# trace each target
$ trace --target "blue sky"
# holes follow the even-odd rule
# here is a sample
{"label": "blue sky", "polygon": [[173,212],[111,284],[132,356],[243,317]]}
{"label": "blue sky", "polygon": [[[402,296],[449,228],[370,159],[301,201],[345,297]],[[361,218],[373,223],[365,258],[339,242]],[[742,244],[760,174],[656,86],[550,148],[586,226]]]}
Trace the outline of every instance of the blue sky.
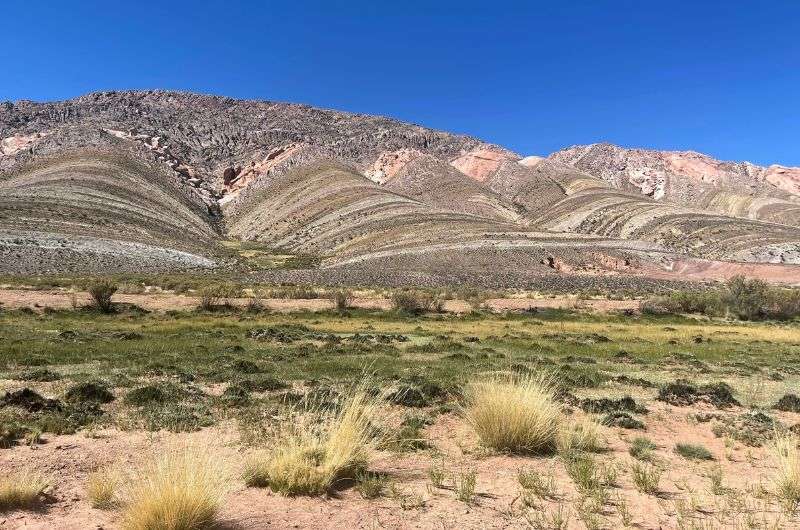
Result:
{"label": "blue sky", "polygon": [[5,0],[0,21],[0,100],[58,100],[97,90],[148,88],[180,89],[238,97],[300,102],[328,108],[386,115],[432,127],[471,134],[526,154],[546,154],[568,145],[605,141],[628,146],[698,150],[722,159],[800,165],[800,1],[668,1],[430,2],[195,1],[135,2],[64,1],[40,2]]}

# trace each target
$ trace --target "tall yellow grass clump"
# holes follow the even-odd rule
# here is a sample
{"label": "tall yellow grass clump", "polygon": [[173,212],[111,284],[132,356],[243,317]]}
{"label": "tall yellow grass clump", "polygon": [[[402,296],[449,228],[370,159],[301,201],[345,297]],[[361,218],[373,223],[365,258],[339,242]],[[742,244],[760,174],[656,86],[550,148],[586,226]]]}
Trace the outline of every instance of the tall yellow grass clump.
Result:
{"label": "tall yellow grass clump", "polygon": [[195,530],[211,526],[215,521],[221,502],[232,486],[232,478],[228,467],[223,460],[207,449],[191,446],[170,448],[140,466],[131,478],[130,483],[122,495],[124,504],[123,527],[127,530]]}
{"label": "tall yellow grass clump", "polygon": [[556,440],[559,427],[560,411],[554,400],[553,385],[545,377],[530,375],[518,377],[493,376],[483,380],[474,380],[467,385],[465,394],[466,400],[464,411],[465,418],[474,429],[483,444],[493,449],[516,452],[547,453],[552,452],[556,447]]}
{"label": "tall yellow grass clump", "polygon": [[42,492],[46,489],[49,484],[47,479],[39,473],[28,470],[23,470],[15,473],[10,473],[4,476],[0,477],[0,512],[18,509],[27,509],[33,507],[38,500]]}
{"label": "tall yellow grass clump", "polygon": [[776,460],[777,468],[774,478],[775,493],[781,500],[788,511],[793,512],[800,506],[800,450],[798,450],[798,439],[795,435],[786,434],[776,436],[772,449]]}
{"label": "tall yellow grass clump", "polygon": [[110,508],[116,505],[118,501],[119,486],[122,478],[120,471],[112,467],[108,467],[98,469],[90,474],[87,479],[87,495],[93,508],[105,509]]}
{"label": "tall yellow grass clump", "polygon": [[361,385],[344,398],[340,407],[317,407],[293,414],[294,421],[284,423],[288,425],[277,433],[273,450],[252,455],[245,468],[245,480],[248,485],[260,487],[269,486],[273,491],[286,495],[317,495],[329,491],[337,481],[355,478],[357,473],[366,469],[369,461],[369,451],[378,441],[376,432],[372,426],[383,399],[368,392],[366,385]]}

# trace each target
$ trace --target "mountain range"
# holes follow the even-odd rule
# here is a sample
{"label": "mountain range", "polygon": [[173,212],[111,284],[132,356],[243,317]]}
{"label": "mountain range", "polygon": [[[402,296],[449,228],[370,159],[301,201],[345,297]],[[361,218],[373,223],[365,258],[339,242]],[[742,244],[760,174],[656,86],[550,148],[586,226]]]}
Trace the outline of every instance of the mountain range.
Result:
{"label": "mountain range", "polygon": [[154,90],[93,93],[67,101],[44,103],[25,101],[0,103],[0,273],[15,274],[237,270],[266,275],[275,267],[252,256],[305,256],[306,275],[285,277],[344,278],[357,283],[453,283],[485,277],[491,285],[528,287],[544,276],[667,278],[714,277],[740,273],[787,281],[800,279],[800,168],[717,161],[700,153],[628,149],[606,144],[569,147],[545,157],[524,156],[468,136],[434,130],[388,118],[320,109],[303,105]]}

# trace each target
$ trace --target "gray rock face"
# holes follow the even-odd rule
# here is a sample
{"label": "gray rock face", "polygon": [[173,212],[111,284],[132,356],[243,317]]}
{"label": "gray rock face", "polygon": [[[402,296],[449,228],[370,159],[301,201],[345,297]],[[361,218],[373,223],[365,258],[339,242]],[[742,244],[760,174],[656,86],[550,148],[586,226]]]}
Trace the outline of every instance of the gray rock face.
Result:
{"label": "gray rock face", "polygon": [[445,158],[454,157],[481,143],[474,138],[437,131],[387,118],[319,109],[304,105],[262,101],[246,101],[214,96],[162,91],[94,92],[72,100],[50,103],[18,102],[0,107],[0,139],[42,133],[47,135],[12,155],[0,158],[0,171],[42,155],[70,148],[116,144],[115,139],[133,139],[154,152],[157,159],[176,167],[182,164],[194,170],[197,177],[213,185],[220,184],[225,169],[266,157],[274,149],[289,143],[303,143],[321,148],[334,157],[355,162],[366,162],[382,151],[411,148]]}

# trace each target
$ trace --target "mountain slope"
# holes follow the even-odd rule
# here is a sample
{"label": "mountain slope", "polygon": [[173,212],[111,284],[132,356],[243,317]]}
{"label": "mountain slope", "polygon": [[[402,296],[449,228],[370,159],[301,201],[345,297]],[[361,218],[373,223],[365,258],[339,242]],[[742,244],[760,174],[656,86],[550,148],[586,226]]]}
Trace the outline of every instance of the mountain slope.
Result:
{"label": "mountain slope", "polygon": [[593,144],[567,148],[552,154],[550,160],[573,167],[609,182],[613,187],[626,191],[637,192],[654,199],[707,210],[726,215],[800,226],[800,168],[790,168],[774,165],[767,168],[748,163],[722,162],[702,154],[688,151],[676,152],[623,148],[607,144]]}
{"label": "mountain slope", "polygon": [[[598,149],[565,151],[546,159],[522,158],[506,149],[467,136],[437,131],[387,118],[319,109],[310,106],[162,91],[96,93],[57,103],[14,102],[0,105],[0,272],[163,270],[215,267],[224,270],[251,270],[230,251],[239,239],[283,252],[317,255],[324,270],[358,267],[368,279],[394,270],[398,275],[458,272],[460,278],[483,274],[528,280],[534,274],[645,274],[684,257],[778,263],[800,263],[800,228],[790,225],[800,203],[792,193],[792,171],[728,168],[717,182],[671,175],[660,200],[642,195],[650,183],[603,170]],[[681,204],[701,197],[706,210],[720,210],[724,216]],[[575,167],[585,165],[600,174],[590,174]],[[748,196],[740,182],[752,183]]]}

